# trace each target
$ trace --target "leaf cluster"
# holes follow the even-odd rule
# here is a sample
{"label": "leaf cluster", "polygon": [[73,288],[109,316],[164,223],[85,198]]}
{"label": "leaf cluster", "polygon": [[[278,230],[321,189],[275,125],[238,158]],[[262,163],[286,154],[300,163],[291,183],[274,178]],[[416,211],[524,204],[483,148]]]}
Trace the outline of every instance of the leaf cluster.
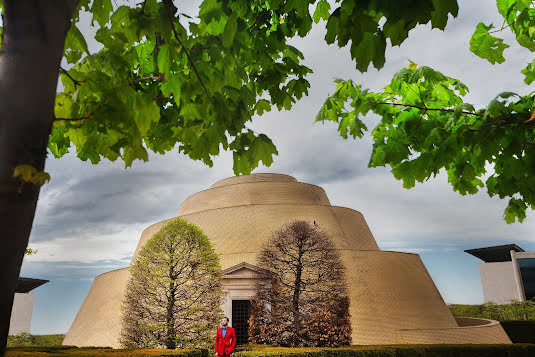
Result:
{"label": "leaf cluster", "polygon": [[[378,68],[383,66],[387,37],[395,45],[400,44],[417,24],[431,22],[433,27],[444,29],[449,13],[456,17],[458,8],[455,0],[415,1],[337,1],[333,12],[327,0],[203,0],[196,18],[180,13],[171,1],[145,0],[135,6],[113,6],[111,0],[81,0],[66,40],[64,57],[71,67],[60,74],[64,90],[56,96],[56,119],[48,147],[55,157],[62,157],[74,144],[79,158],[97,163],[103,158],[113,160],[122,159],[128,167],[134,159],[148,160],[148,150],[161,154],[178,146],[179,151],[210,166],[221,150],[233,151],[235,173],[247,174],[261,162],[268,167],[277,151],[269,137],[246,128],[254,115],[260,115],[274,107],[289,110],[295,102],[308,92],[309,84],[305,76],[312,71],[303,64],[303,54],[288,42],[295,36],[305,37],[316,22],[327,20],[326,41],[343,47],[351,40],[351,54],[359,70],[365,70],[371,62]],[[87,42],[77,26],[80,10],[92,13],[92,24],[98,28],[95,38],[104,48],[96,53],[89,53]]]}
{"label": "leaf cluster", "polygon": [[60,75],[64,90],[56,97],[55,123],[48,147],[57,158],[67,153],[72,142],[80,159],[98,163],[103,157],[111,160],[122,159],[128,167],[134,159],[148,160],[147,150],[164,153],[178,146],[179,151],[210,166],[221,149],[233,151],[235,173],[249,173],[260,161],[269,166],[277,150],[268,137],[249,130],[245,125],[254,117],[272,109],[289,109],[295,101],[308,93],[309,84],[305,77],[311,70],[302,64],[303,54],[286,41],[298,33],[305,34],[311,27],[301,25],[311,15],[285,2],[207,0],[202,3],[197,19],[179,12],[170,1],[146,0],[134,8],[127,6],[113,7],[110,0],[81,1],[80,9],[93,13],[93,21],[100,27],[94,38],[104,46],[99,52],[90,54],[85,40],[76,26],[76,15],[66,40],[65,57],[71,67]]}
{"label": "leaf cluster", "polygon": [[[499,13],[503,16],[504,20],[500,28],[495,29],[493,24],[486,25],[482,22],[479,23],[470,41],[470,50],[480,57],[486,59],[491,63],[502,63],[506,60],[503,55],[504,50],[510,46],[504,42],[501,38],[494,36],[493,34],[509,28],[515,36],[517,43],[533,52],[535,49],[535,6],[533,0],[497,0],[497,6]],[[526,75],[525,82],[528,84],[532,83],[534,74],[533,69],[534,61],[521,72]]]}
{"label": "leaf cluster", "polygon": [[356,68],[362,72],[366,71],[371,63],[378,69],[382,68],[385,62],[385,51],[388,38],[392,46],[400,45],[409,35],[409,31],[419,24],[431,23],[432,28],[444,29],[450,14],[455,17],[458,12],[457,0],[417,0],[389,1],[385,0],[347,1],[337,1],[338,6],[328,18],[327,26],[327,33],[325,39],[327,43],[337,43],[339,47],[344,47],[351,41],[350,50],[352,59],[356,61]]}
{"label": "leaf cluster", "polygon": [[472,104],[462,101],[468,89],[462,82],[425,66],[417,68],[411,65],[395,74],[390,83],[380,92],[372,92],[350,81],[338,80],[336,92],[326,100],[315,121],[333,121],[338,123],[338,131],[342,137],[362,137],[367,129],[363,121],[368,112],[381,116],[379,124],[372,130],[373,150],[369,163],[369,167],[390,166],[395,177],[403,182],[404,188],[413,188],[416,182],[423,182],[436,175],[443,169],[447,172],[449,181],[453,189],[463,195],[476,193],[482,187],[486,187],[490,196],[496,195],[502,198],[509,198],[509,204],[505,211],[505,220],[509,223],[525,219],[527,207],[535,208],[535,123],[532,119],[534,110],[535,92],[524,96],[509,92],[500,93],[484,108],[476,110]]}

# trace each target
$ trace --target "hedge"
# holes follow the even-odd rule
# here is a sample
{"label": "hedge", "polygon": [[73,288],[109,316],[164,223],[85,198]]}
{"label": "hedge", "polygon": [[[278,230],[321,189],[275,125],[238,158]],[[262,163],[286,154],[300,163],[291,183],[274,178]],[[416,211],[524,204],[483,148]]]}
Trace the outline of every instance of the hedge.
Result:
{"label": "hedge", "polygon": [[[442,345],[396,345],[356,346],[341,348],[285,348],[255,345],[251,346],[241,346],[233,353],[232,357],[517,357],[535,357],[535,344],[493,345]],[[6,357],[26,357],[40,355],[51,357],[65,357],[69,356],[100,357],[108,356],[113,357],[133,356],[140,357],[167,356],[194,357],[213,357],[212,351],[204,349],[192,350],[130,349],[92,348],[79,348],[67,346],[56,347],[8,348]]]}
{"label": "hedge", "polygon": [[114,349],[107,347],[89,347],[79,348],[72,346],[57,346],[53,347],[19,347],[7,348],[6,357],[26,357],[40,355],[48,357],[65,357],[69,356],[84,357],[103,357],[107,356],[114,357],[123,357],[130,356],[143,357],[166,356],[195,357],[209,357],[208,350],[204,349],[175,350],[157,349]]}
{"label": "hedge", "polygon": [[7,347],[21,347],[44,346],[60,346],[65,336],[64,334],[42,335],[34,335],[26,333],[20,333],[22,334],[8,336]]}
{"label": "hedge", "polygon": [[535,344],[493,345],[449,345],[442,344],[438,345],[397,345],[363,346],[355,346],[343,348],[285,348],[262,346],[257,346],[243,347],[234,352],[232,357],[274,357],[278,356],[289,357],[511,357],[515,356],[524,357],[531,357],[535,356]]}
{"label": "hedge", "polygon": [[527,321],[516,321],[501,321],[500,323],[509,337],[513,343],[535,343],[535,321],[531,320]]}
{"label": "hedge", "polygon": [[454,316],[463,317],[486,318],[500,321],[513,320],[535,320],[535,300],[529,300],[527,301],[513,301],[509,304],[500,305],[492,303],[487,303],[479,305],[469,305],[457,304],[447,305]]}

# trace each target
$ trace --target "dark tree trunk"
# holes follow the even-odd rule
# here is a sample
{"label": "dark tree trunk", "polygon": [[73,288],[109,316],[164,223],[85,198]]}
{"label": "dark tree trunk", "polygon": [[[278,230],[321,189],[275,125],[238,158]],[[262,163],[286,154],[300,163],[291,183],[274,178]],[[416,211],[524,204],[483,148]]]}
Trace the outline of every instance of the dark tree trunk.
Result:
{"label": "dark tree trunk", "polygon": [[33,165],[39,172],[44,170],[47,144],[54,116],[53,111],[59,68],[66,36],[73,12],[79,0],[4,0],[2,47],[0,51],[0,226],[2,230],[0,237],[0,355],[4,356],[15,289],[32,225],[40,187],[27,183],[20,187],[20,180],[12,178],[15,166],[26,164]]}
{"label": "dark tree trunk", "polygon": [[301,292],[302,274],[303,267],[302,258],[304,253],[302,247],[302,242],[299,242],[298,249],[298,260],[296,270],[296,274],[294,282],[294,290],[292,299],[293,321],[294,336],[293,347],[295,347],[297,340],[295,339],[300,329],[301,317],[299,312],[300,304],[300,300],[299,302]]}
{"label": "dark tree trunk", "polygon": [[169,275],[171,280],[169,287],[169,292],[167,304],[167,316],[166,320],[167,328],[166,335],[167,333],[165,345],[169,349],[176,349],[176,342],[175,319],[175,296],[176,292],[175,281],[171,278],[174,270],[171,266]]}

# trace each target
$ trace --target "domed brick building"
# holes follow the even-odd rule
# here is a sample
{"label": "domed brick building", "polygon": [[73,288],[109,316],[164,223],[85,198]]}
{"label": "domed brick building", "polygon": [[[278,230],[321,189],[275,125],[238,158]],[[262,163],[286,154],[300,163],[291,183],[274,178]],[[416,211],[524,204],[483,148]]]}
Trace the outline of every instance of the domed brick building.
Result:
{"label": "domed brick building", "polygon": [[[253,297],[259,267],[255,266],[256,257],[263,243],[270,238],[275,230],[292,220],[316,221],[319,226],[330,234],[346,268],[346,276],[349,293],[353,344],[436,343],[512,343],[498,322],[491,320],[453,317],[418,255],[414,254],[380,250],[362,214],[352,209],[332,205],[322,187],[299,182],[294,177],[278,174],[255,174],[246,176],[231,177],[217,182],[208,189],[190,196],[182,204],[177,215],[199,226],[210,238],[220,257],[224,275],[222,283],[227,298],[222,307],[237,331],[239,343],[246,341],[249,300]],[[129,267],[104,273],[96,277],[89,292],[63,342],[64,345],[120,347],[118,340],[121,329],[121,305],[129,275]],[[165,221],[146,227],[141,236],[134,257],[151,236],[161,228]]]}

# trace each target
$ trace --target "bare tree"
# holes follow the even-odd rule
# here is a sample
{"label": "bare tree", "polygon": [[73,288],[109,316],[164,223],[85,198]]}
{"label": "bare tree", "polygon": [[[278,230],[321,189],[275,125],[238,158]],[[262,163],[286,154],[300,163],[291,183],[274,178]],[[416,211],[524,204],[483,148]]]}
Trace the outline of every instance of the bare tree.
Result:
{"label": "bare tree", "polygon": [[256,295],[252,302],[250,322],[250,342],[294,347],[301,346],[338,346],[351,344],[351,327],[349,317],[349,302],[344,274],[345,270],[338,253],[328,235],[316,226],[304,221],[293,221],[275,233],[265,245],[257,260],[257,264],[266,271],[265,276],[256,284]]}
{"label": "bare tree", "polygon": [[180,218],[170,221],[144,245],[131,269],[131,278],[128,284],[126,296],[123,306],[123,328],[121,334],[121,343],[126,347],[146,348],[151,347],[181,348],[208,347],[213,343],[213,330],[217,327],[222,314],[220,306],[222,295],[220,280],[222,276],[218,257],[211,245],[208,237],[196,226]]}

